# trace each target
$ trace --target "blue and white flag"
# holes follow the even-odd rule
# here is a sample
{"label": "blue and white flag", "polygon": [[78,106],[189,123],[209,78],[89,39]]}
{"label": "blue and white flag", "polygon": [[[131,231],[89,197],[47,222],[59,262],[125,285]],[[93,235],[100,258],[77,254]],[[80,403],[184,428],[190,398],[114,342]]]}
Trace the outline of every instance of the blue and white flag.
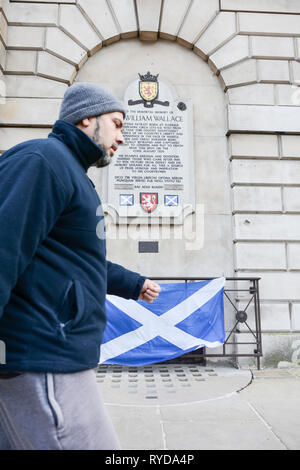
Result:
{"label": "blue and white flag", "polygon": [[223,295],[225,278],[218,278],[210,281],[187,283],[161,284],[161,291],[159,296],[152,304],[142,301],[127,300],[117,296],[107,295],[106,300],[107,325],[105,330],[101,347],[100,363],[139,366],[156,363],[172,359],[201,347],[213,348],[223,345],[225,338],[223,307]]}

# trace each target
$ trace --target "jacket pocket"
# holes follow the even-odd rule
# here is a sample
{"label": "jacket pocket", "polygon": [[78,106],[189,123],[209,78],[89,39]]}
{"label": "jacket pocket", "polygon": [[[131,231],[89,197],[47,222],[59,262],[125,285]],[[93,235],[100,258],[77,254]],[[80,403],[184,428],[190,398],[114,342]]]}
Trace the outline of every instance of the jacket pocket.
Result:
{"label": "jacket pocket", "polygon": [[77,280],[71,280],[68,284],[65,292],[63,300],[62,305],[58,314],[58,318],[61,332],[63,336],[70,331],[75,328],[82,320],[84,316],[85,312],[85,302],[83,290],[81,283]]}

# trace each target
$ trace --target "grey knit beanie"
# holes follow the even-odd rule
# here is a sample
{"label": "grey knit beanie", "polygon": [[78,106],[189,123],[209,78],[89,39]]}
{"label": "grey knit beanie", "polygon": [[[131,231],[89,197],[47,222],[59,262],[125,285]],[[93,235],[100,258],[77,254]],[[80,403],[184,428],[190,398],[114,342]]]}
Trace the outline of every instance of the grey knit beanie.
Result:
{"label": "grey knit beanie", "polygon": [[125,118],[126,112],[124,105],[120,102],[111,94],[106,90],[96,84],[87,82],[78,82],[69,87],[67,91],[65,92],[63,100],[61,104],[59,119],[70,123],[75,124],[86,118],[117,111],[122,112]]}

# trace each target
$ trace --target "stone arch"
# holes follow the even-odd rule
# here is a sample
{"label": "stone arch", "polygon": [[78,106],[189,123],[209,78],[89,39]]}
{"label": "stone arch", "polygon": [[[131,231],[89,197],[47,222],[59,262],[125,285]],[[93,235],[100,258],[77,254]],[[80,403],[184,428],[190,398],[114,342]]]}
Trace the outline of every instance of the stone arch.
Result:
{"label": "stone arch", "polygon": [[182,0],[178,2],[170,0],[72,0],[28,1],[0,0],[0,80],[5,84],[1,86],[0,139],[0,152],[27,138],[46,136],[56,117],[62,96],[88,58],[100,49],[122,39],[137,38],[144,42],[162,39],[180,43],[202,57],[220,79],[227,100],[229,145],[234,226],[235,270],[237,274],[261,276],[261,298],[266,331],[299,331],[299,229],[300,104],[299,99],[300,61],[300,6],[297,0],[286,2],[279,0]]}
{"label": "stone arch", "polygon": [[171,0],[91,0],[83,0],[64,2],[60,1],[50,4],[37,3],[33,10],[27,3],[12,3],[7,0],[3,0],[1,10],[1,67],[6,74],[32,74],[71,84],[77,72],[89,57],[101,48],[121,39],[136,37],[143,41],[155,41],[160,38],[176,41],[193,51],[207,61],[212,70],[221,78],[224,89],[244,84],[256,83],[258,79],[255,73],[255,60],[252,59],[247,32],[238,30],[237,12],[229,11],[220,11],[219,0],[185,0],[174,5]]}

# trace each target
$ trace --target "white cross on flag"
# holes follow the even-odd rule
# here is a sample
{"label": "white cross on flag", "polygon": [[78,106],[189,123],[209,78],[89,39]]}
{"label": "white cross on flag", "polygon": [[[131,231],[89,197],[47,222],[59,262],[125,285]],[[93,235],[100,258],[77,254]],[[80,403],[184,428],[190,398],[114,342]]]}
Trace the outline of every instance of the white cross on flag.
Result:
{"label": "white cross on flag", "polygon": [[106,302],[107,324],[104,333],[100,356],[100,363],[140,366],[169,360],[204,346],[210,348],[218,347],[224,343],[225,337],[223,305],[223,297],[225,278],[221,277],[209,281],[186,283],[161,284],[161,292],[158,298],[151,304],[144,301],[127,300],[117,296],[107,295]]}

